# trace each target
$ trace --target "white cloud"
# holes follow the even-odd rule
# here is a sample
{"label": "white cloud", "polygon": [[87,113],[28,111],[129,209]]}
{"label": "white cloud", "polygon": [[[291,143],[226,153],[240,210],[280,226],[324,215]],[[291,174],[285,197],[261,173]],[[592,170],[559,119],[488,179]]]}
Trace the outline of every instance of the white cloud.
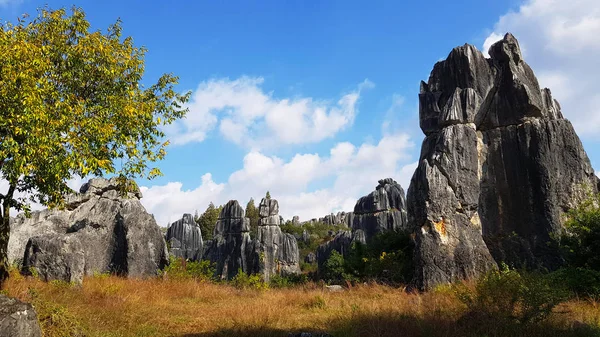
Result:
{"label": "white cloud", "polygon": [[528,0],[516,11],[510,12],[500,18],[494,27],[493,31],[485,41],[483,47],[485,51],[506,32],[511,32],[519,40],[525,59],[537,74],[541,86],[550,88],[555,98],[560,101],[564,116],[571,119],[579,133],[590,136],[595,136],[600,125],[600,114],[596,113],[600,102],[600,94],[597,90],[597,79],[600,75],[600,1],[594,0],[561,1],[556,0]]}
{"label": "white cloud", "polygon": [[342,96],[334,103],[327,101],[321,101],[308,97],[276,99],[271,92],[266,92],[260,87],[264,82],[263,78],[242,77],[234,80],[226,79],[213,79],[201,83],[194,93],[188,106],[190,110],[185,118],[164,129],[174,145],[203,141],[209,132],[218,126],[220,132],[224,138],[232,142],[254,148],[272,147],[281,144],[291,144],[314,143],[333,136],[353,123],[357,110],[357,104],[362,90],[374,87],[374,83],[366,80],[359,84],[355,90]]}
{"label": "white cloud", "polygon": [[[411,162],[409,153],[415,146],[406,134],[385,135],[377,144],[365,143],[359,146],[346,142],[337,143],[330,151],[328,156],[321,156],[317,154],[297,154],[288,161],[274,156],[268,156],[258,151],[251,151],[244,156],[242,168],[232,173],[226,183],[216,183],[208,173],[203,176],[201,185],[191,190],[185,190],[180,182],[174,182],[142,188],[144,196],[142,202],[148,211],[154,214],[159,224],[164,225],[177,219],[185,212],[204,211],[210,201],[220,205],[231,199],[237,199],[243,207],[252,196],[258,203],[267,190],[280,202],[280,214],[288,219],[297,214],[304,220],[325,215],[333,211],[351,211],[357,199],[373,190],[381,178],[392,177],[401,183],[406,190],[416,164]],[[327,187],[310,189],[312,183],[319,183]]]}

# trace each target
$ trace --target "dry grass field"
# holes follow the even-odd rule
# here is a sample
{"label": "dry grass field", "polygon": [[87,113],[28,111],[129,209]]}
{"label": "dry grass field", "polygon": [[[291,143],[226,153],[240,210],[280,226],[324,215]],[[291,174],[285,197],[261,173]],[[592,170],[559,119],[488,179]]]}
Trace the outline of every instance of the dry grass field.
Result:
{"label": "dry grass field", "polygon": [[570,301],[555,308],[553,314],[543,323],[527,325],[506,324],[495,320],[477,321],[465,314],[466,308],[454,295],[449,287],[422,294],[405,292],[401,289],[378,285],[361,285],[339,292],[331,292],[314,283],[289,289],[243,290],[226,285],[190,280],[171,280],[158,278],[143,280],[128,279],[103,275],[86,278],[81,287],[58,282],[47,283],[13,272],[10,280],[2,291],[7,294],[35,304],[45,337],[64,336],[180,336],[287,336],[291,333],[306,332],[325,332],[335,336],[487,336],[600,336],[600,302],[589,300]]}

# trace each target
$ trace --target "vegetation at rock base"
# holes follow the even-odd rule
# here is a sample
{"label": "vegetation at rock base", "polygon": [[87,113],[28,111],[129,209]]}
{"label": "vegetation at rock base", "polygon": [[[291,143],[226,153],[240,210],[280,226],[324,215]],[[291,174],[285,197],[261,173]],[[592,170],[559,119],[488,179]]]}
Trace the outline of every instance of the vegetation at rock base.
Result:
{"label": "vegetation at rock base", "polygon": [[213,237],[215,226],[223,206],[216,207],[211,201],[206,210],[198,217],[194,219],[196,223],[200,226],[203,239],[206,241],[212,239]]}
{"label": "vegetation at rock base", "polygon": [[[600,306],[595,299],[572,299],[558,304],[544,321],[525,324],[488,317],[485,321],[471,319],[470,308],[457,297],[454,287],[445,286],[426,293],[411,293],[398,288],[370,283],[358,285],[340,292],[329,292],[319,284],[309,283],[290,288],[257,290],[250,287],[237,288],[231,285],[196,280],[189,278],[170,278],[128,279],[103,274],[84,278],[83,286],[75,286],[62,282],[46,283],[32,277],[24,277],[14,271],[3,288],[4,293],[32,303],[38,313],[45,337],[75,336],[286,336],[291,332],[326,332],[334,336],[398,336],[401,331],[403,336],[443,336],[447,337],[470,336],[597,336],[600,332]],[[476,292],[477,285],[472,282],[464,285]]]}
{"label": "vegetation at rock base", "polygon": [[348,253],[344,256],[334,250],[326,262],[320,276],[327,282],[336,283],[374,281],[391,285],[408,284],[412,278],[412,261],[413,245],[408,233],[400,231],[390,231],[392,232],[381,233],[372,238],[366,246],[356,242],[352,244]]}
{"label": "vegetation at rock base", "polygon": [[[8,191],[1,191],[2,212],[0,216],[0,282],[7,276],[7,246],[9,235],[9,212],[11,208],[28,212],[30,201],[51,207],[63,206],[65,194],[71,190],[65,182],[73,176],[116,174],[124,179],[140,176],[151,178],[162,174],[158,168],[149,167],[150,163],[164,158],[166,145],[161,128],[184,116],[187,111],[182,105],[189,99],[190,93],[180,95],[175,90],[178,78],[170,74],[162,75],[156,83],[146,88],[142,85],[145,49],[135,46],[132,37],[122,37],[121,21],[117,21],[104,32],[91,30],[83,10],[74,7],[69,15],[65,9],[53,10],[43,7],[33,19],[25,15],[15,23],[8,22],[0,24],[0,111],[0,174],[9,184]],[[29,197],[15,198],[16,192],[29,193]]]}

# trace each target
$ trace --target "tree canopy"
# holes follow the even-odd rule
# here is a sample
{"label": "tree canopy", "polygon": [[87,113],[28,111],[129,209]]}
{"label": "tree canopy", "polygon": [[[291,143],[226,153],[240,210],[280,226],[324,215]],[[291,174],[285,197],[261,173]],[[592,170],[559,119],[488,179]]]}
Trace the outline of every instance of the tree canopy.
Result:
{"label": "tree canopy", "polygon": [[[8,221],[10,208],[27,211],[28,202],[34,201],[50,207],[61,206],[69,189],[65,182],[74,176],[113,174],[126,178],[143,177],[152,178],[162,173],[157,167],[149,167],[151,162],[163,159],[168,142],[160,128],[184,116],[187,110],[184,106],[191,93],[179,94],[175,90],[178,78],[171,74],[162,75],[155,84],[145,87],[142,83],[146,48],[135,46],[131,37],[123,37],[121,23],[119,19],[105,31],[91,31],[83,9],[73,7],[69,14],[65,9],[52,10],[47,8],[39,9],[35,19],[24,16],[15,23],[1,23],[0,29],[0,174],[9,184],[8,191],[0,191],[2,206],[0,240],[0,257],[6,262],[6,244],[8,240]],[[15,197],[16,191],[29,193],[28,199]],[[0,264],[0,278],[4,268]]]}

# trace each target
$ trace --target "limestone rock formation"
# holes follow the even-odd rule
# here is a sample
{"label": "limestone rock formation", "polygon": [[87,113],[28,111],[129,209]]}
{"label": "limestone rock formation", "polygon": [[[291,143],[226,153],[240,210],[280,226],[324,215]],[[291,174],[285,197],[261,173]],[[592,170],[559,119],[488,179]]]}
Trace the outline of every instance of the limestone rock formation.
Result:
{"label": "limestone rock formation", "polygon": [[335,250],[345,256],[349,251],[351,245],[354,241],[366,245],[375,235],[389,231],[404,231],[408,230],[408,221],[405,196],[403,188],[395,181],[391,178],[388,178],[379,180],[375,190],[369,194],[360,198],[355,205],[354,212],[340,213],[340,219],[345,219],[346,223],[350,224],[351,231],[343,230],[337,232],[332,240],[321,245],[317,251],[316,257],[320,270],[332,251]]}
{"label": "limestone rock formation", "polygon": [[90,275],[96,272],[108,272],[137,277],[155,275],[167,262],[167,256],[165,240],[153,216],[147,213],[139,200],[141,194],[135,185],[126,193],[119,192],[122,188],[116,179],[94,178],[82,186],[79,193],[68,196],[65,210],[45,210],[34,212],[29,219],[20,214],[12,224],[9,245],[9,258],[13,261],[23,258],[23,270],[33,267],[44,272],[40,275],[47,279],[59,279],[71,281],[80,279],[79,272],[83,264],[83,275]]}
{"label": "limestone rock formation", "polygon": [[8,297],[0,293],[0,336],[7,337],[41,337],[42,335],[38,320],[37,315],[33,307],[29,304],[23,303],[17,299]]}
{"label": "limestone rock formation", "polygon": [[223,208],[220,213],[215,228],[213,238],[206,250],[203,257],[216,264],[216,275],[222,279],[231,279],[236,275],[239,269],[246,273],[250,274],[254,272],[257,258],[254,249],[254,243],[250,237],[250,222],[249,218],[244,217],[244,210],[236,200],[230,200]]}
{"label": "limestone rock formation", "polygon": [[395,181],[391,178],[379,180],[376,190],[358,200],[352,214],[352,220],[351,227],[353,232],[360,231],[364,234],[364,243],[379,233],[392,230],[403,230],[407,229],[407,216],[405,194],[403,188]]}
{"label": "limestone rock formation", "polygon": [[427,83],[421,82],[420,103],[420,125],[425,135],[418,167],[413,176],[407,197],[410,227],[415,237],[416,285],[424,289],[443,283],[476,277],[492,268],[500,261],[516,266],[554,268],[561,264],[559,256],[548,244],[551,234],[561,229],[564,212],[583,196],[584,185],[597,192],[598,182],[585,151],[570,122],[563,118],[558,102],[553,99],[549,89],[541,90],[532,70],[524,61],[517,41],[510,33],[489,49],[489,60],[471,44],[454,48],[446,60],[436,63]]}
{"label": "limestone rock formation", "polygon": [[299,261],[300,260],[298,247],[296,238],[292,234],[284,233],[280,229],[281,220],[278,214],[279,210],[278,200],[263,198],[260,203],[259,210],[260,217],[256,242],[256,252],[259,257],[258,266],[259,272],[265,281],[269,281],[272,275],[277,275],[296,274],[300,272]]}
{"label": "limestone rock formation", "polygon": [[196,261],[202,259],[203,249],[203,241],[200,227],[194,220],[191,214],[185,213],[182,218],[171,224],[168,229],[165,237],[169,247],[169,253],[173,256]]}

